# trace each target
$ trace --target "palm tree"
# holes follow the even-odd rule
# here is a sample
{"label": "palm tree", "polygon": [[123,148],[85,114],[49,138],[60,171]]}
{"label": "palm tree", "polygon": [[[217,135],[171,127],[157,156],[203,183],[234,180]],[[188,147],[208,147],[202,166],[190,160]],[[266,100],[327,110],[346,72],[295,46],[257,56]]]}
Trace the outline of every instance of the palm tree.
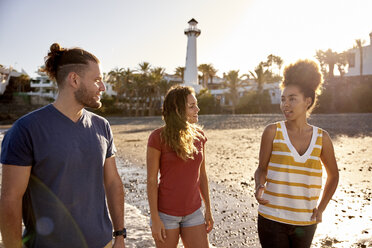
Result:
{"label": "palm tree", "polygon": [[161,103],[163,98],[164,97],[170,88],[175,85],[179,84],[179,82],[173,81],[161,80],[159,84],[159,89],[160,99]]}
{"label": "palm tree", "polygon": [[342,79],[345,73],[345,66],[346,66],[348,62],[347,61],[347,52],[343,52],[338,54],[338,58],[336,64],[337,67],[340,74],[340,76]]}
{"label": "palm tree", "polygon": [[208,76],[210,79],[210,83],[213,84],[213,77],[215,77],[218,70],[214,68],[212,64],[209,64],[209,67]]}
{"label": "palm tree", "polygon": [[273,71],[272,69],[275,64],[278,69],[278,74],[280,77],[281,68],[283,64],[283,62],[282,57],[271,54],[267,56],[267,61],[263,63],[264,67],[267,67],[272,74],[275,75],[272,71]]}
{"label": "palm tree", "polygon": [[[257,89],[258,99],[257,97],[258,111],[262,113],[263,95],[263,84],[266,83],[271,83],[276,82],[281,80],[281,76],[276,74],[275,74],[270,70],[269,69],[272,64],[272,62],[270,65],[270,55],[267,62],[260,62],[258,66],[255,68],[254,72],[250,71],[249,72],[250,74],[254,79],[257,84]],[[277,62],[281,65],[282,61],[281,59]]]}
{"label": "palm tree", "polygon": [[198,70],[202,73],[202,80],[203,84],[202,84],[204,88],[208,88],[208,83],[210,79],[210,83],[213,83],[213,77],[216,75],[217,71],[213,66],[212,64],[201,64],[198,66]]}
{"label": "palm tree", "polygon": [[177,67],[175,70],[175,75],[182,79],[182,84],[184,81],[184,75],[185,67]]}
{"label": "palm tree", "polygon": [[17,92],[26,92],[31,90],[30,85],[31,80],[29,76],[25,74],[21,74],[19,77],[15,77],[14,80],[14,85],[17,89]]}
{"label": "palm tree", "polygon": [[208,80],[210,68],[208,64],[201,64],[198,66],[198,70],[202,73],[202,85],[205,89],[207,86]]}
{"label": "palm tree", "polygon": [[226,95],[231,99],[232,103],[232,113],[235,114],[235,110],[238,103],[239,97],[239,87],[240,89],[243,85],[242,86],[241,76],[239,76],[239,70],[232,70],[225,74],[224,77],[224,86],[229,89],[229,93]]}
{"label": "palm tree", "polygon": [[123,73],[124,69],[122,68],[116,68],[108,72],[109,77],[108,82],[109,83],[113,85],[113,89],[117,94],[117,96],[115,100],[115,103],[118,103],[120,97],[121,98],[125,92],[125,87],[123,79]]}
{"label": "palm tree", "polygon": [[318,61],[320,65],[320,68],[324,78],[326,78],[328,73],[327,72],[327,64],[325,62],[325,58],[324,51],[320,50],[316,50],[316,54],[315,57]]}
{"label": "palm tree", "polygon": [[260,62],[258,66],[255,68],[254,73],[251,71],[249,71],[250,75],[253,77],[257,84],[257,89],[258,93],[262,93],[263,88],[263,84],[267,81],[268,75],[269,77],[270,71],[265,68],[266,64],[265,62]]}
{"label": "palm tree", "polygon": [[157,104],[158,103],[160,103],[160,85],[163,81],[167,81],[163,79],[165,71],[165,69],[161,67],[155,67],[150,70],[151,72],[148,83],[148,89],[149,95],[148,93],[149,99],[149,114],[150,116],[154,115]]}
{"label": "palm tree", "polygon": [[143,62],[138,65],[140,67],[138,68],[142,75],[147,76],[149,76],[151,68],[151,66],[149,62]]}
{"label": "palm tree", "polygon": [[127,108],[129,111],[129,112],[131,116],[131,111],[133,104],[132,102],[134,94],[135,94],[134,82],[134,76],[133,71],[129,68],[122,70],[122,73],[125,90],[125,95],[128,102],[128,104]]}
{"label": "palm tree", "polygon": [[338,56],[339,57],[337,52],[334,52],[330,49],[328,49],[325,53],[325,61],[328,65],[329,69],[329,77],[332,78],[334,77],[334,67],[338,60]]}
{"label": "palm tree", "polygon": [[[333,51],[330,49],[329,49],[325,51],[319,50],[316,51],[316,56],[315,56],[318,60],[321,66],[324,76],[330,78],[328,79],[332,79],[334,76],[334,67],[336,64],[339,58],[337,57],[339,57],[338,53]],[[325,68],[326,65],[328,65],[328,74]]]}
{"label": "palm tree", "polygon": [[357,39],[355,40],[357,48],[359,49],[360,59],[360,82],[362,81],[363,71],[363,47],[364,41],[361,40],[361,39]]}
{"label": "palm tree", "polygon": [[282,58],[278,56],[274,56],[274,61],[273,59],[274,63],[278,66],[278,71],[279,71],[278,73],[279,77],[281,73],[281,69],[282,67],[284,62]]}
{"label": "palm tree", "polygon": [[[138,65],[138,69],[139,73],[134,78],[134,84],[136,101],[135,106],[135,116],[139,116],[140,104],[140,100],[147,100],[147,96],[148,84],[150,74],[151,64],[147,62],[143,62]],[[141,114],[143,116],[145,112],[145,108],[144,103],[142,103]]]}

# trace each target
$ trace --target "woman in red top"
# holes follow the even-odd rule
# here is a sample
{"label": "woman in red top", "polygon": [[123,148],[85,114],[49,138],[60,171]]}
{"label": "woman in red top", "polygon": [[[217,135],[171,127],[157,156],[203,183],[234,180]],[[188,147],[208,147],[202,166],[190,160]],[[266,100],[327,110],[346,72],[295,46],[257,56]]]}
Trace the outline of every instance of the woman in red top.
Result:
{"label": "woman in red top", "polygon": [[[149,137],[147,151],[147,187],[151,218],[151,231],[157,247],[177,247],[180,236],[185,247],[196,247],[200,248],[209,247],[207,235],[213,228],[213,220],[211,212],[208,182],[205,165],[205,144],[207,140],[200,126],[197,126],[199,108],[198,108],[194,90],[190,87],[177,86],[170,89],[165,97],[162,113],[165,125],[153,131]],[[205,207],[205,215],[201,211],[201,194]],[[158,183],[158,174],[160,170],[160,179]]]}

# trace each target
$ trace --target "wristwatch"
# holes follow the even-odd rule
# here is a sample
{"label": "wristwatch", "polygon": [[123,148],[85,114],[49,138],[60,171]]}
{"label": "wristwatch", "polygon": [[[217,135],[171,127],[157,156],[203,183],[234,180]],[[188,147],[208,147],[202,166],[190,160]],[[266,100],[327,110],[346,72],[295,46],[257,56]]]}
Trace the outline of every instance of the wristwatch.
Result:
{"label": "wristwatch", "polygon": [[121,229],[123,230],[114,231],[113,233],[113,237],[122,236],[125,238],[127,237],[126,228]]}

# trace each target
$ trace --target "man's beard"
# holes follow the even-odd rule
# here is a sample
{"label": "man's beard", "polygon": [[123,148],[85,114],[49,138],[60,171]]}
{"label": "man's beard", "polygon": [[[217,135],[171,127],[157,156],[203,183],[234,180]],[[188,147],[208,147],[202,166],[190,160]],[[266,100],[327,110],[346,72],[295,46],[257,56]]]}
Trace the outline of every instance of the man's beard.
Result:
{"label": "man's beard", "polygon": [[102,105],[103,104],[99,101],[95,101],[95,99],[91,96],[89,96],[88,92],[84,84],[81,84],[81,85],[78,90],[74,92],[74,95],[77,102],[81,104],[85,107],[96,109],[100,108]]}

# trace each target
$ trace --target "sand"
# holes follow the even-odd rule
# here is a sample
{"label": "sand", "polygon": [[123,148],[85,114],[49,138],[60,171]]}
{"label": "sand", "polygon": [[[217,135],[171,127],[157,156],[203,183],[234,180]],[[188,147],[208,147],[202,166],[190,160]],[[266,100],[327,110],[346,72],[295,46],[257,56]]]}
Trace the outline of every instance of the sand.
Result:
{"label": "sand", "polygon": [[[258,156],[261,133],[266,125],[275,121],[282,120],[282,115],[239,115],[235,116],[200,116],[200,122],[204,127],[208,139],[207,146],[207,168],[210,181],[210,191],[213,211],[216,224],[215,228],[209,236],[210,243],[218,247],[260,247],[256,230],[257,206],[253,196],[254,181],[253,174],[258,164]],[[329,132],[333,141],[337,160],[340,172],[340,181],[338,189],[323,215],[323,223],[319,224],[313,243],[313,247],[372,247],[372,208],[371,201],[372,151],[372,114],[341,114],[337,115],[313,115],[309,122],[323,128]],[[147,138],[152,130],[162,124],[161,118],[148,117],[146,118],[109,118],[114,134],[119,156],[125,160],[125,166],[132,171],[123,176],[126,182],[127,196],[126,201],[140,209],[142,214],[148,218],[149,214],[145,192],[145,158]]]}
{"label": "sand", "polygon": [[[203,126],[208,139],[206,151],[207,172],[210,180],[210,192],[215,223],[215,227],[209,236],[210,243],[216,247],[260,247],[256,228],[257,212],[257,204],[253,195],[254,185],[253,174],[258,164],[258,156],[261,133],[266,125],[275,121],[282,120],[282,115],[222,115],[200,116],[200,122]],[[312,247],[372,247],[372,206],[371,202],[372,150],[372,114],[337,114],[333,115],[313,115],[309,122],[323,128],[329,132],[333,141],[337,160],[340,172],[340,181],[338,189],[323,215],[323,223],[319,224],[314,239]],[[108,119],[111,123],[118,152],[117,157],[118,168],[125,187],[126,195],[126,214],[125,219],[128,230],[127,247],[154,247],[149,226],[149,212],[146,194],[146,172],[145,159],[147,139],[151,131],[162,124],[161,117],[123,118],[113,117]]]}

